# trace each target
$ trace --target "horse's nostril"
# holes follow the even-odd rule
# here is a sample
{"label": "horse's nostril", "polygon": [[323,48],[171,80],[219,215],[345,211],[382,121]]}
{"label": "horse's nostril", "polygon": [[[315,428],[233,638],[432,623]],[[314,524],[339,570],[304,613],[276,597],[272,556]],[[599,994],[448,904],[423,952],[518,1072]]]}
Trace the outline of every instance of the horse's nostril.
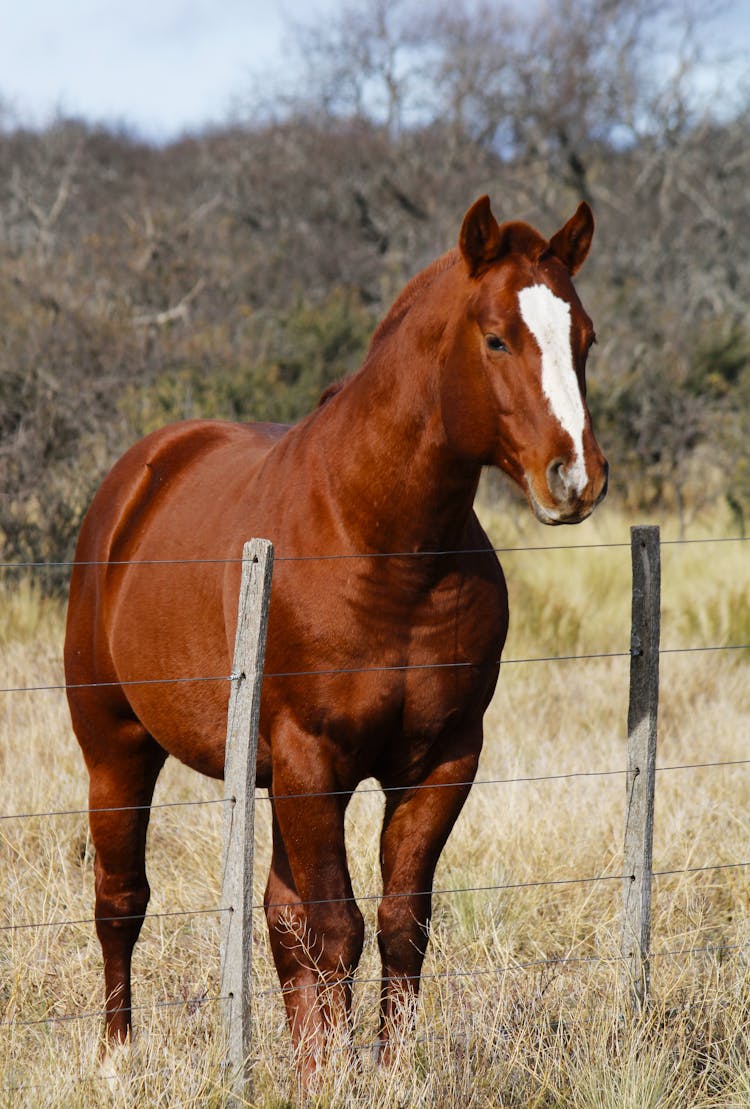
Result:
{"label": "horse's nostril", "polygon": [[567,482],[565,476],[564,460],[559,457],[550,462],[547,468],[546,473],[547,482],[549,490],[553,497],[558,501],[564,500],[567,495]]}

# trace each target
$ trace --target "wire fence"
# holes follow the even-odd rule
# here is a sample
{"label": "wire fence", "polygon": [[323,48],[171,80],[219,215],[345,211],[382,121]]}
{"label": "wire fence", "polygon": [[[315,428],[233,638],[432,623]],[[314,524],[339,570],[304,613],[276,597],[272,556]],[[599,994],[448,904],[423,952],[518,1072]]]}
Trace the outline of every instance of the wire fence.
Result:
{"label": "wire fence", "polygon": [[[545,551],[582,551],[629,548],[629,542],[546,545],[533,545],[449,551],[356,552],[348,554],[323,556],[325,560],[436,557],[470,554],[506,554]],[[456,969],[422,974],[421,979],[452,979],[502,975],[534,969],[621,963],[623,955],[559,956],[504,964],[487,968]],[[617,873],[451,887],[421,891],[439,897],[617,882],[621,883],[632,875]],[[0,826],[5,822],[87,816],[99,812],[136,811],[233,804],[236,798],[231,797],[155,803],[141,806],[84,807],[34,812],[0,813]],[[410,791],[471,786],[473,790],[493,787],[625,776],[625,766],[599,770],[576,770],[556,774],[493,778],[461,783],[416,784]],[[59,683],[0,687],[1,694],[30,694],[96,687],[231,682],[237,674],[133,679],[121,682]],[[369,666],[264,673],[263,680],[411,670],[427,670],[471,667],[478,664],[469,660],[417,665]],[[713,957],[750,950],[750,944],[717,944],[649,952],[651,959]],[[502,666],[628,658],[634,653],[629,650],[502,659]],[[23,1028],[103,1018],[107,1011],[99,1008],[84,1012],[57,1014],[31,1019],[0,1020],[0,1029]],[[69,927],[89,927],[97,922],[95,917],[14,922],[0,925],[0,933],[18,932]],[[750,758],[706,761],[657,766],[658,774],[750,766]],[[737,862],[710,862],[703,865],[653,871],[655,879],[713,871],[739,870],[750,866],[750,860]],[[183,1006],[206,1006],[228,1001],[224,995],[157,1000],[131,1009],[137,1011],[168,1009]],[[243,559],[205,558],[149,560],[108,563],[84,563],[91,566],[103,565],[154,566],[240,563]],[[661,648],[660,655],[694,654],[704,652],[738,652],[750,650],[750,642]],[[150,920],[218,915],[230,912],[232,908],[220,905],[147,914]],[[14,562],[0,562],[0,570],[35,571],[72,567],[73,562]],[[351,795],[349,789],[271,795],[258,794],[258,800],[271,801]],[[661,540],[662,546],[748,542],[744,536],[701,539]],[[366,891],[342,900],[362,902],[383,900],[383,891]],[[356,793],[403,792],[404,787],[363,786]],[[323,561],[315,556],[279,556],[274,557],[276,562]],[[257,992],[259,997],[289,992],[289,987],[276,986]],[[293,903],[299,906],[323,904],[329,899],[317,898]],[[385,979],[358,976],[357,983],[381,983]],[[394,898],[415,895],[411,892],[386,894]],[[259,913],[270,907],[259,903],[251,906]]]}
{"label": "wire fence", "polygon": [[[608,549],[630,549],[630,541],[540,545],[488,546],[477,548],[461,548],[430,550],[407,550],[388,552],[373,551],[326,554],[292,555],[276,554],[274,562],[338,561],[356,559],[369,559],[443,557],[471,554],[502,554],[535,552],[582,551]],[[223,564],[237,564],[243,561],[241,557],[201,557],[197,558],[181,558],[120,560],[0,561],[0,569],[51,569],[72,568],[76,566],[129,566]],[[661,539],[661,546],[684,546],[714,544],[744,543],[750,541],[750,537],[741,536],[682,538],[671,540]]]}
{"label": "wire fence", "polygon": [[[124,687],[229,682],[237,679],[237,674],[225,675],[127,679],[104,682],[70,683],[64,682],[30,686],[12,686],[0,687],[0,694],[65,691],[73,689],[120,688]],[[264,681],[272,679],[329,676],[412,671],[428,671],[458,669],[477,667],[485,664],[465,660],[440,663],[406,664],[374,666],[345,667],[295,671],[266,672],[263,676]],[[547,656],[534,656],[522,658],[498,659],[496,664],[504,666],[538,663],[584,661],[601,659],[630,658],[633,649],[626,651],[594,652]],[[659,655],[703,653],[722,651],[741,651],[750,649],[750,643],[701,645],[688,647],[660,648]]]}
{"label": "wire fence", "polygon": [[[621,882],[633,876],[619,873],[550,879],[539,879],[478,885],[384,893],[380,890],[358,893],[347,897],[302,899],[282,902],[256,903],[251,906],[253,911],[262,912],[271,908],[294,908],[316,905],[395,900],[407,897],[429,895],[439,897],[463,894],[485,893],[592,884],[602,882]],[[31,921],[0,925],[0,933],[77,926],[87,926],[114,921],[143,920],[143,914],[104,916],[44,921]],[[699,866],[666,869],[653,871],[654,878],[745,868],[750,867],[750,860],[731,863],[711,863]],[[202,908],[148,913],[148,920],[159,920],[221,914],[232,911],[231,906],[212,906]]]}
{"label": "wire fence", "polygon": [[[572,771],[558,774],[538,775],[526,775],[518,777],[468,780],[463,782],[415,784],[409,787],[409,792],[436,791],[466,787],[478,789],[484,786],[508,785],[622,776],[628,771],[624,768],[593,771]],[[149,805],[111,806],[0,814],[0,821],[25,820],[44,818],[87,815],[105,812],[133,812],[149,810],[232,804],[236,800],[233,796],[210,799],[153,803]],[[731,759],[657,766],[657,773],[698,769],[735,767],[750,765],[750,759]],[[352,795],[350,789],[279,794],[258,793],[257,800],[268,801],[288,800],[321,797],[348,797]],[[360,787],[355,791],[358,796],[373,794],[382,795],[404,792],[405,786],[378,786],[372,787]]]}
{"label": "wire fence", "polygon": [[[563,969],[569,967],[617,965],[625,962],[625,957],[617,954],[586,956],[560,956],[527,960],[513,960],[497,966],[422,972],[418,975],[393,977],[358,975],[356,980],[359,985],[378,985],[392,981],[416,980],[425,981],[456,980],[471,978],[501,977],[509,974],[549,968]],[[103,1007],[82,1012],[61,1014],[27,1020],[0,1021],[0,1028],[30,1028],[55,1024],[67,1024],[77,1021],[98,1020],[122,1010]],[[716,959],[724,954],[750,951],[750,943],[737,944],[710,944],[650,952],[651,959],[667,959],[690,958],[700,955],[708,955]],[[213,1005],[229,1001],[228,995],[216,994],[157,1000],[129,1006],[133,1013]],[[261,998],[293,993],[295,988],[275,986],[256,991],[255,997]],[[360,1049],[377,1046],[377,1041],[353,1045]],[[187,911],[173,914],[149,914],[149,918],[164,915],[192,915]],[[230,910],[217,908],[203,911],[218,913]],[[611,876],[605,880],[622,880],[622,876]],[[488,889],[517,888],[513,886],[488,887]],[[304,990],[310,987],[301,986],[295,989]],[[551,883],[542,882],[535,885],[547,885]]]}

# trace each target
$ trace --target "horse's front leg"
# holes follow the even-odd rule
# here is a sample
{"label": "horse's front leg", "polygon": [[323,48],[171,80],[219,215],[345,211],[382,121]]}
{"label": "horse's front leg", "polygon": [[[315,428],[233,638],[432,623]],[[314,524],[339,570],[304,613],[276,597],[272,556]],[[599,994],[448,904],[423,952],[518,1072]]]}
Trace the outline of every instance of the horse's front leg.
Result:
{"label": "horse's front leg", "polygon": [[378,913],[378,937],[382,963],[381,1013],[379,1039],[379,1057],[382,1062],[390,1062],[395,1041],[412,1028],[421,970],[428,942],[434,872],[439,856],[464,804],[476,772],[481,742],[481,730],[475,739],[461,741],[460,751],[444,753],[441,761],[418,787],[388,793],[381,839],[381,866],[383,882],[383,896]]}
{"label": "horse's front leg", "polygon": [[[336,788],[326,766],[316,767],[300,757],[300,773],[274,767],[273,792],[273,854],[265,898],[265,907],[273,956],[282,989],[303,1088],[307,1086],[327,1055],[331,1040],[338,1032],[349,1037],[352,979],[362,951],[364,932],[363,918],[355,902],[347,865],[344,837],[344,814],[350,795],[320,796]],[[302,755],[303,738],[295,751]]]}

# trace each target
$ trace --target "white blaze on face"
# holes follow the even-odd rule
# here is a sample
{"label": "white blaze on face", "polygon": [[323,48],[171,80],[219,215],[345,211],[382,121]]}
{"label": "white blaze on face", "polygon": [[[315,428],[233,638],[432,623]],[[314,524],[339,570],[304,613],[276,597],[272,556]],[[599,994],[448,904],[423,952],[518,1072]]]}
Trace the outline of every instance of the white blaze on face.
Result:
{"label": "white blaze on face", "polygon": [[563,478],[567,486],[580,495],[588,481],[583,448],[583,433],[585,421],[584,407],[578,380],[574,367],[571,343],[571,318],[569,305],[544,285],[533,285],[520,290],[518,297],[522,317],[541,351],[542,387],[550,408],[562,427],[572,439],[574,451],[574,462],[564,470]]}

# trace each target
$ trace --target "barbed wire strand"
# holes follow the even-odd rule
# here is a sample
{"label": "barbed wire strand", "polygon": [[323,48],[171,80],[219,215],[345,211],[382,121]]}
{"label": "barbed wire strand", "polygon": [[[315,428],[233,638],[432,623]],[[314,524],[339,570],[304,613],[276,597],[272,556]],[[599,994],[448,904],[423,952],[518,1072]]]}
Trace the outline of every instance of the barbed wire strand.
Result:
{"label": "barbed wire strand", "polygon": [[[334,898],[324,898],[262,904],[252,904],[251,909],[256,912],[268,908],[293,908],[303,906],[398,899],[431,895],[436,896],[450,896],[464,894],[493,892],[617,881],[634,880],[634,874],[617,874],[555,879],[537,879],[521,882],[501,883],[476,886],[445,888],[417,891],[408,890],[389,893],[370,893]],[[697,867],[679,868],[652,872],[652,877],[662,877],[720,870],[738,869],[750,866],[750,861],[734,863],[725,863],[709,864]]]}
{"label": "barbed wire strand", "polygon": [[[623,881],[635,878],[632,874],[616,874],[554,879],[535,879],[530,881],[488,884],[476,886],[444,888],[354,894],[345,897],[300,899],[293,901],[254,904],[250,907],[253,912],[264,911],[270,908],[284,908],[288,909],[322,905],[394,900],[412,897],[431,896],[435,897],[587,884],[600,882]],[[110,921],[149,920],[217,914],[235,911],[231,905],[187,910],[178,910],[155,913],[125,915],[0,925],[0,932],[41,929],[58,927],[87,925]],[[719,863],[652,871],[653,878],[745,868],[750,866],[750,861],[732,863]]]}
{"label": "barbed wire strand", "polygon": [[[76,1013],[57,1015],[29,1020],[20,1020],[0,1021],[0,1027],[30,1027],[47,1024],[73,1022],[73,1021],[106,1017],[123,1011],[122,1007],[111,1009],[99,1009]],[[198,997],[155,1001],[149,1004],[132,1005],[127,1007],[131,1012],[135,1012],[180,1007],[194,1005],[204,1005],[231,1000],[228,996],[219,995],[211,997]]]}
{"label": "barbed wire strand", "polygon": [[[31,686],[0,687],[0,693],[26,693],[152,685],[170,685],[188,683],[228,682],[237,679],[238,675],[227,675],[145,679],[128,679],[116,681],[81,683],[55,683]],[[485,662],[453,661],[455,662],[331,668],[314,670],[269,672],[263,674],[263,680],[286,678],[315,677],[375,673],[473,668],[485,665]],[[496,660],[494,664],[501,666],[547,662],[563,662],[632,657],[633,653],[631,649],[626,651],[602,652],[548,656],[536,656]],[[750,643],[737,644],[703,645],[688,647],[660,648],[659,655],[689,653],[749,650]]]}
{"label": "barbed wire strand", "polygon": [[709,944],[701,946],[663,951],[650,951],[648,957],[649,959],[668,958],[691,957],[697,954],[720,954],[726,951],[733,952],[737,952],[745,950],[750,950],[750,943],[743,943],[741,944]]}
{"label": "barbed wire strand", "polygon": [[121,916],[106,916],[91,918],[85,918],[36,922],[24,922],[16,924],[0,924],[0,932],[31,930],[38,930],[57,927],[89,925],[107,922],[123,922],[131,920],[157,920],[169,918],[198,916],[203,915],[213,915],[233,911],[230,907],[211,907],[189,910],[176,910],[143,914],[129,914]]}
{"label": "barbed wire strand", "polygon": [[73,816],[88,815],[100,813],[149,811],[165,809],[233,803],[235,798],[221,798],[212,799],[200,799],[183,801],[161,802],[140,805],[126,806],[107,806],[91,808],[84,808],[17,813],[13,814],[0,814],[0,821],[20,820],[66,816]]}
{"label": "barbed wire strand", "polygon": [[[547,775],[532,775],[509,778],[478,779],[473,781],[420,783],[409,786],[380,786],[324,791],[311,791],[274,795],[256,792],[255,800],[273,802],[285,800],[354,796],[435,790],[502,785],[531,784],[568,780],[622,776],[627,773],[627,768],[613,770],[591,771],[573,771]],[[108,812],[130,812],[213,805],[236,804],[236,797],[221,798],[166,802],[127,806],[112,806],[0,814],[0,821],[20,820],[87,815]],[[750,765],[750,759],[735,759],[658,766],[654,769],[659,773],[711,768],[725,768]],[[256,786],[256,791],[266,787]]]}
{"label": "barbed wire strand", "polygon": [[83,683],[60,683],[21,687],[0,687],[0,693],[37,692],[64,691],[71,690],[153,685],[169,685],[193,683],[227,682],[234,679],[234,675],[218,675],[220,676],[163,678],[151,679],[139,679]]}
{"label": "barbed wire strand", "polygon": [[[408,786],[378,786],[352,790],[338,790],[266,795],[262,794],[256,795],[256,800],[275,802],[281,800],[308,799],[318,797],[359,796],[370,794],[386,794],[395,792],[410,793],[422,790],[431,790],[502,785],[533,784],[573,779],[599,778],[621,776],[627,774],[627,768],[598,771],[574,771],[548,775],[533,775],[510,778],[482,779],[440,783],[420,783]],[[666,765],[655,767],[655,772],[660,773],[697,769],[724,768],[750,765],[750,759],[704,761],[699,763]],[[41,816],[49,815],[42,812]]]}
{"label": "barbed wire strand", "polygon": [[[457,556],[468,554],[502,554],[569,550],[573,551],[599,549],[622,549],[631,547],[630,541],[570,544],[506,546],[428,550],[424,551],[364,552],[351,552],[335,554],[287,555],[277,554],[274,562],[298,562],[360,559]],[[110,566],[191,565],[242,563],[242,557],[202,557],[198,558],[186,558],[115,560],[0,561],[0,569],[58,569],[71,567]],[[661,546],[684,546],[700,544],[747,542],[750,538],[745,536],[730,536],[689,539],[660,539]]]}
{"label": "barbed wire strand", "polygon": [[258,903],[251,906],[253,912],[267,908],[293,908],[302,906],[402,899],[410,897],[433,896],[450,896],[469,893],[480,893],[586,884],[600,882],[621,881],[633,875],[597,875],[584,877],[561,879],[545,879],[467,887],[445,888],[417,891],[402,891],[387,893],[370,893],[337,898],[323,898],[271,903],[267,906]]}
{"label": "barbed wire strand", "polygon": [[[429,971],[418,974],[407,974],[400,976],[370,976],[364,977],[356,976],[354,980],[355,984],[362,985],[381,983],[410,981],[421,982],[458,978],[494,976],[542,967],[570,964],[603,963],[614,963],[622,961],[627,957],[619,956],[602,956],[556,957],[509,964],[503,966],[484,968],[474,968],[469,970]],[[291,993],[305,989],[309,989],[309,985],[304,984],[299,986],[276,986],[263,989],[255,992],[254,997],[272,996],[281,993]]]}
{"label": "barbed wire strand", "polygon": [[[623,880],[621,875],[560,879],[537,880],[528,882],[497,884],[469,887],[444,888],[419,891],[401,891],[390,893],[368,893],[336,898],[320,898],[264,904],[257,903],[250,906],[251,911],[258,912],[270,908],[296,908],[310,906],[401,899],[413,896],[423,896],[429,893],[433,896],[448,896],[460,894],[489,892],[505,890],[590,883],[588,882]],[[155,919],[224,913],[235,911],[232,906],[192,910],[179,910],[160,913],[146,913],[112,916],[0,925],[0,932],[7,932],[82,925],[93,925],[99,922]]]}
{"label": "barbed wire strand", "polygon": [[[630,543],[624,541],[610,543],[571,545],[504,547],[485,547],[383,552],[382,551],[300,555],[275,555],[274,563],[289,563],[319,561],[324,562],[351,560],[453,557],[463,555],[484,555],[548,551],[620,548],[630,547]],[[34,561],[0,562],[0,569],[57,569],[77,567],[115,567],[221,565],[240,564],[246,561],[241,556],[231,557],[209,557],[120,560],[66,560],[46,562]]]}
{"label": "barbed wire strand", "polygon": [[[481,968],[465,972],[456,972],[458,975],[476,977],[510,973],[518,970],[565,964],[613,965],[619,962],[623,962],[629,957],[621,955],[611,956],[590,956],[572,957],[566,956],[495,968]],[[717,954],[747,950],[750,944],[737,944],[735,945],[712,945],[661,952],[650,952],[647,958],[691,956],[704,953]],[[334,1051],[346,1051],[349,1047],[356,1051],[374,1050],[382,1045],[382,1039],[333,1047]],[[446,1038],[433,1036],[419,1036],[409,1041],[415,1045],[447,1043]],[[686,1012],[703,1007],[704,1001],[683,1007],[681,1011]],[[356,985],[362,982],[378,982],[382,979],[372,978],[362,979],[358,977],[354,980]],[[472,1034],[459,1034],[458,1039],[468,1043]],[[450,1038],[451,1042],[457,1037],[451,1029]],[[589,1019],[583,1023],[590,1024]],[[268,990],[269,995],[274,991]]]}
{"label": "barbed wire strand", "polygon": [[[458,970],[423,972],[418,975],[353,977],[355,985],[379,984],[394,981],[414,980],[431,981],[458,978],[493,976],[533,969],[573,965],[611,965],[627,960],[627,955],[595,955],[591,956],[559,956],[507,964],[501,967],[477,968]],[[0,1027],[30,1027],[47,1024],[105,1017],[122,1010],[105,1008],[76,1014],[66,1014],[31,1020],[12,1020],[0,1022]],[[750,944],[711,944],[702,946],[649,953],[649,959],[692,957],[698,954],[719,954],[726,951],[735,952],[750,949]],[[131,1012],[153,1011],[159,1009],[212,1004],[231,1000],[230,996],[219,995],[210,997],[197,997],[165,1000],[129,1006]],[[307,986],[293,987],[278,986],[254,991],[257,998],[292,992],[297,989],[307,989]]]}
{"label": "barbed wire strand", "polygon": [[[472,977],[483,977],[507,974],[525,970],[572,965],[613,965],[628,961],[629,956],[620,954],[606,955],[578,956],[562,956],[505,964],[504,966],[428,972],[417,974],[398,976],[355,976],[354,983],[359,985],[409,981],[422,981]],[[750,943],[736,945],[714,945],[649,953],[648,958],[686,957],[704,953],[713,953],[724,950],[737,951],[750,948]],[[283,987],[279,985],[254,992],[255,997],[270,996],[281,993],[289,993],[309,988],[308,984],[295,987]]]}
{"label": "barbed wire strand", "polygon": [[652,877],[655,878],[685,874],[690,874],[720,870],[740,869],[750,866],[750,861],[743,862],[705,865],[695,867],[668,869],[657,871],[652,871]]}

